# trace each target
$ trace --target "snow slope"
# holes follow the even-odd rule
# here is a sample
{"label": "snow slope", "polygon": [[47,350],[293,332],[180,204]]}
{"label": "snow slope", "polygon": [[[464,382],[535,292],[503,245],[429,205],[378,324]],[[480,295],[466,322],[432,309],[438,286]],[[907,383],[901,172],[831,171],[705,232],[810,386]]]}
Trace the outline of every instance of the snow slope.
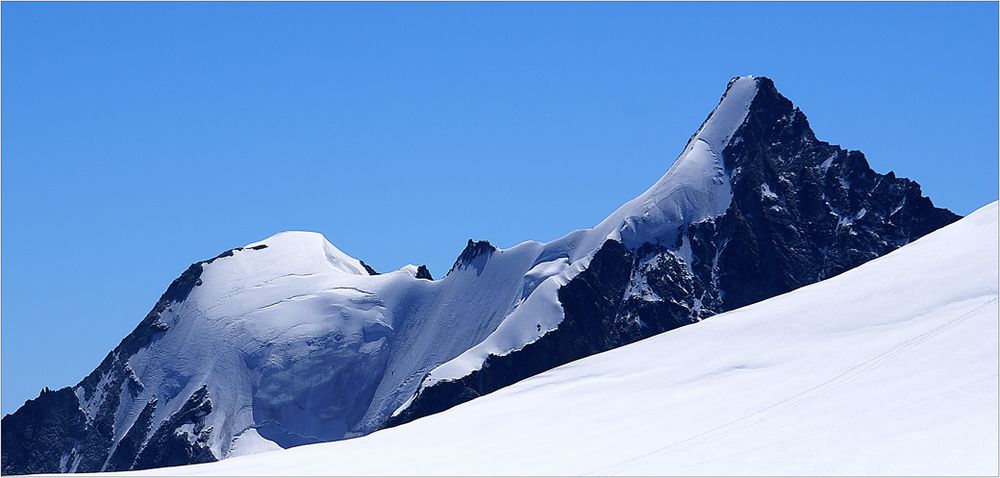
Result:
{"label": "snow slope", "polygon": [[439,381],[460,378],[480,368],[489,355],[502,356],[519,349],[558,327],[563,315],[557,296],[558,289],[587,267],[597,250],[608,239],[618,240],[631,247],[640,245],[655,236],[667,244],[673,241],[666,236],[675,234],[681,226],[694,223],[723,213],[728,208],[732,196],[728,176],[725,172],[721,152],[744,120],[757,90],[757,84],[753,76],[743,76],[731,80],[719,104],[689,141],[682,153],[663,177],[641,195],[625,204],[594,228],[577,231],[544,245],[531,242],[519,244],[511,249],[540,248],[539,252],[531,269],[524,274],[526,288],[515,308],[486,340],[433,370],[422,382],[421,387],[427,387]]}
{"label": "snow slope", "polygon": [[896,251],[829,280],[642,341],[562,366],[439,414],[359,438],[229,459],[216,463],[155,470],[146,473],[260,475],[283,474],[933,474],[998,474],[998,208],[995,202],[965,218]]}
{"label": "snow slope", "polygon": [[[366,273],[360,262],[340,252],[319,234],[295,232],[278,234],[206,264],[199,283],[183,301],[172,305],[160,315],[169,332],[128,359],[128,369],[142,388],[116,418],[116,440],[126,433],[149,401],[160,398],[151,423],[159,424],[178,411],[197,388],[207,385],[212,404],[201,439],[219,457],[346,437],[369,431],[416,389],[418,379],[432,367],[481,342],[503,317],[522,283],[510,281],[510,268],[531,269],[534,250],[526,248],[497,257],[485,271],[459,269],[440,282],[417,279],[408,268],[373,276]],[[93,416],[106,397],[102,394],[86,396],[82,387],[77,390],[83,409]],[[473,310],[488,323],[468,320]]]}
{"label": "snow slope", "polygon": [[[420,387],[477,370],[489,354],[503,355],[520,348],[557,327],[563,317],[556,291],[582,270],[607,238],[676,230],[678,226],[723,212],[731,199],[727,180],[717,153],[743,120],[757,87],[752,76],[733,79],[718,107],[692,138],[679,159],[658,183],[593,229],[578,231],[551,243],[526,242],[507,249],[495,249],[486,257],[474,257],[438,281],[417,280],[412,266],[380,275],[369,275],[360,261],[341,252],[318,233],[284,232],[204,264],[198,284],[183,301],[172,304],[160,317],[168,332],[127,360],[127,370],[141,390],[115,412],[113,444],[121,441],[149,403],[157,399],[152,430],[178,412],[199,387],[206,386],[212,409],[200,430],[185,430],[190,440],[202,443],[218,458],[360,435],[377,429],[391,413],[404,407]],[[108,377],[95,388],[108,391],[88,395],[82,386],[75,390],[88,416],[97,416],[109,393],[126,394],[129,384],[114,385]]]}

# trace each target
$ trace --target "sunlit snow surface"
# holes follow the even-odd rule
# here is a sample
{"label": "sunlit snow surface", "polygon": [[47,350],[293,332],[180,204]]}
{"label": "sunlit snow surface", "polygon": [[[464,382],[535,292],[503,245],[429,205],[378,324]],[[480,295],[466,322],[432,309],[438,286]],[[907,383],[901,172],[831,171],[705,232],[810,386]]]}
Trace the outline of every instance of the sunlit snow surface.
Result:
{"label": "sunlit snow surface", "polygon": [[[732,193],[728,175],[724,170],[721,153],[745,119],[757,90],[756,79],[750,75],[732,80],[719,104],[689,141],[682,153],[663,177],[641,195],[625,204],[594,228],[574,232],[562,238],[544,245],[534,267],[525,277],[525,281],[535,280],[531,274],[540,269],[549,275],[540,277],[537,288],[517,309],[513,310],[486,340],[452,360],[434,369],[421,385],[426,387],[438,381],[465,377],[470,371],[478,370],[489,355],[505,355],[532,342],[545,333],[556,328],[564,316],[557,297],[558,289],[586,268],[596,252],[607,239],[619,240],[629,247],[635,247],[655,237],[668,244],[673,241],[667,237],[677,232],[678,228],[724,213],[731,203]],[[524,243],[511,249],[536,246],[536,243]]]}
{"label": "sunlit snow surface", "polygon": [[453,409],[365,437],[228,459],[217,463],[147,471],[153,474],[574,474],[998,474],[998,416],[998,211],[996,202],[901,249],[831,279],[655,337],[559,367]]}
{"label": "sunlit snow surface", "polygon": [[[588,266],[592,257],[608,238],[631,244],[676,233],[679,227],[723,213],[731,202],[731,189],[720,154],[744,120],[758,88],[753,76],[733,79],[720,103],[693,137],[669,171],[645,193],[617,210],[601,224],[548,243],[526,242],[479,257],[436,281],[416,279],[413,265],[372,277],[360,262],[340,251],[318,233],[283,232],[204,265],[199,284],[183,302],[172,304],[159,318],[169,328],[159,339],[127,360],[129,368],[144,388],[116,412],[115,442],[129,430],[147,403],[156,398],[153,427],[177,412],[194,391],[205,385],[213,408],[206,421],[209,447],[220,458],[366,434],[376,429],[391,414],[404,408],[419,389],[442,380],[462,377],[480,368],[489,355],[507,355],[557,328],[564,317],[557,291]],[[105,397],[100,393],[89,397],[78,387],[83,409],[92,416]]]}

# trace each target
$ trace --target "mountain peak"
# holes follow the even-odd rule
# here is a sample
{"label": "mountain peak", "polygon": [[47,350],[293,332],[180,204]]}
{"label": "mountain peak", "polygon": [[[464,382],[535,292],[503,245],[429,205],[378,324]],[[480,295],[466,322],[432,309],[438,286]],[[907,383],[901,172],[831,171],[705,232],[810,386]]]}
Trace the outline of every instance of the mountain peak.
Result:
{"label": "mountain peak", "polygon": [[484,240],[475,241],[469,239],[465,248],[456,260],[448,274],[450,274],[457,269],[461,269],[471,264],[475,265],[477,272],[481,270],[485,260],[498,249],[488,241]]}
{"label": "mountain peak", "polygon": [[655,237],[665,237],[685,225],[722,214],[729,206],[732,196],[730,181],[723,159],[723,152],[744,122],[757,95],[762,78],[751,76],[739,76],[730,80],[717,106],[690,138],[681,154],[665,174],[649,189],[640,196],[621,207],[597,227],[609,231],[609,238],[622,240],[629,247],[637,246]]}

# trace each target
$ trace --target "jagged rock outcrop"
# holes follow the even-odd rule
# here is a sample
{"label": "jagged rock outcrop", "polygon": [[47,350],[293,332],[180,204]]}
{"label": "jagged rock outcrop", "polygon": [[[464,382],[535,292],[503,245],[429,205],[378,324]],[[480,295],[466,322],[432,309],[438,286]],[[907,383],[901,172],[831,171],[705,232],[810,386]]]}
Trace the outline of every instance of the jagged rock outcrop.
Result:
{"label": "jagged rock outcrop", "polygon": [[733,200],[723,214],[684,226],[675,234],[667,234],[630,249],[609,240],[595,256],[589,267],[558,291],[565,318],[558,329],[513,353],[489,356],[480,369],[458,379],[440,381],[421,390],[409,406],[390,419],[385,426],[393,426],[446,409],[557,366],[793,290],[833,276],[885,254],[960,218],[946,209],[936,208],[921,192],[919,185],[911,180],[873,171],[862,153],[817,140],[804,114],[777,91],[771,79],[757,78],[757,92],[745,118],[721,154]]}
{"label": "jagged rock outcrop", "polygon": [[417,269],[415,276],[416,279],[434,280],[429,270],[426,265],[420,265]]}

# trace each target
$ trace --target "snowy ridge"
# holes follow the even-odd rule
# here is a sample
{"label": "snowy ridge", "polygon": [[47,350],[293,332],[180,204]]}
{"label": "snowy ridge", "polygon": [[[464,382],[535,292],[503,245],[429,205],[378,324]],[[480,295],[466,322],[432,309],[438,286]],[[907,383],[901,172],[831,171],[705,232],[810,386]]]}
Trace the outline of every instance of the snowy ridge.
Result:
{"label": "snowy ridge", "polygon": [[680,156],[664,176],[646,192],[623,206],[594,229],[602,233],[611,230],[604,238],[620,240],[627,246],[632,247],[676,231],[680,226],[698,222],[723,213],[729,206],[732,194],[729,176],[724,167],[722,152],[746,118],[751,103],[757,92],[757,84],[753,75],[732,79],[720,103],[688,143]]}
{"label": "snowy ridge", "polygon": [[[217,463],[158,470],[153,474],[289,475],[415,474],[419,475],[518,474],[710,474],[822,475],[841,474],[997,475],[998,454],[998,208],[995,202],[965,218],[896,251],[836,277],[639,342],[564,365],[448,411],[361,438],[236,458]],[[649,360],[666,354],[675,359],[668,361]]]}
{"label": "snowy ridge", "polygon": [[[619,240],[630,246],[636,246],[654,237],[670,236],[682,226],[704,220],[722,213],[728,208],[732,196],[728,175],[724,169],[721,153],[745,118],[757,90],[755,77],[745,76],[732,79],[719,104],[689,141],[684,150],[664,176],[640,196],[622,206],[595,228],[571,233],[544,246],[526,279],[539,284],[535,292],[510,314],[507,318],[485,341],[435,369],[428,375],[422,386],[429,386],[439,381],[458,378],[478,369],[489,355],[504,355],[519,349],[557,327],[562,318],[562,310],[556,294],[558,289],[587,267],[593,255],[606,240]],[[514,248],[537,247],[536,243],[524,243]]]}
{"label": "snowy ridge", "polygon": [[[205,383],[213,408],[206,422],[211,450],[220,457],[246,452],[248,439],[254,442],[251,450],[341,438],[369,431],[343,419],[353,414],[361,422],[369,411],[375,424],[388,412],[378,407],[413,388],[428,364],[444,361],[483,339],[482,324],[465,320],[470,308],[494,313],[496,323],[502,318],[516,289],[512,283],[503,294],[487,294],[488,290],[505,290],[497,271],[459,271],[443,281],[419,280],[406,268],[372,277],[358,261],[341,252],[316,233],[281,233],[205,265],[200,281],[186,300],[167,309],[160,318],[169,328],[163,337],[130,358],[128,364],[143,389],[119,419],[122,435],[150,399],[161,399],[151,423],[161,423],[182,408],[187,398]],[[506,254],[501,262],[528,267],[522,254]],[[420,332],[419,337],[398,337],[400,328]],[[100,403],[103,396],[94,396],[88,403]],[[348,416],[331,411],[348,408]],[[359,388],[344,390],[345,381]]]}

